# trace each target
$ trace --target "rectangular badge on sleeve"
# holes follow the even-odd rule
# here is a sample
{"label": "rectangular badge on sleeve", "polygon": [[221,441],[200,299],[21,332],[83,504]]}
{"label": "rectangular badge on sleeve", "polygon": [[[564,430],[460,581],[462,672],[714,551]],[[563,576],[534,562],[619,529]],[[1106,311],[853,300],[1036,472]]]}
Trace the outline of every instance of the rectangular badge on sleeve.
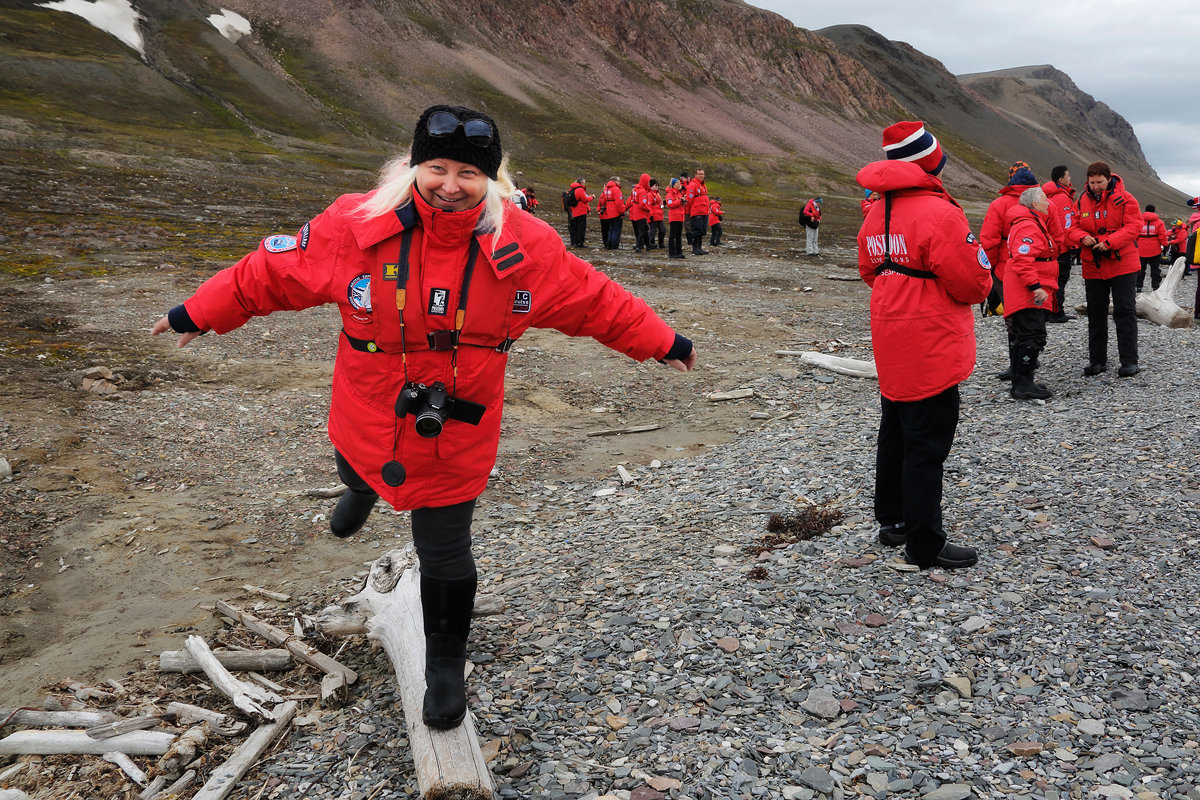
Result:
{"label": "rectangular badge on sleeve", "polygon": [[524,290],[519,290],[515,292],[513,305],[512,309],[513,313],[521,313],[526,314],[530,312],[532,303],[532,295],[530,291]]}

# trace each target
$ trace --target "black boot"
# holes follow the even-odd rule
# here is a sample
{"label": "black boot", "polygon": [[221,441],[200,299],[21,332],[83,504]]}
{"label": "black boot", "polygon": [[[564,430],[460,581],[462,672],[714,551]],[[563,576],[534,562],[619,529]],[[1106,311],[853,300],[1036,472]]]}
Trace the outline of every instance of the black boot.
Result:
{"label": "black boot", "polygon": [[1014,376],[1010,393],[1013,398],[1018,400],[1039,399],[1048,399],[1053,396],[1052,392],[1042,384],[1033,381],[1033,372],[1023,374],[1019,373]]}
{"label": "black boot", "polygon": [[1014,345],[1010,343],[1008,348],[1009,360],[1008,367],[1004,370],[996,375],[997,378],[1004,381],[1012,381],[1015,374],[1016,352]]}
{"label": "black boot", "polygon": [[421,595],[425,633],[426,655],[425,678],[427,686],[423,702],[423,721],[428,727],[441,730],[451,729],[462,723],[466,713],[465,667],[466,661],[466,645],[477,584],[477,576],[451,581],[435,579],[421,574]]}
{"label": "black boot", "polygon": [[378,494],[362,479],[340,452],[335,450],[335,461],[339,478],[348,488],[339,500],[330,518],[330,528],[332,533],[339,538],[347,538],[362,528],[378,498]]}

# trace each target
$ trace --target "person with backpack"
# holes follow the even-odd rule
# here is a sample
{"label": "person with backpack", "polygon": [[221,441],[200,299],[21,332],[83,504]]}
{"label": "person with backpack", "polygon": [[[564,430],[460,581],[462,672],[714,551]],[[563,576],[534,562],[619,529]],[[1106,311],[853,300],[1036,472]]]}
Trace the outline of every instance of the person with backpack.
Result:
{"label": "person with backpack", "polygon": [[563,193],[564,210],[569,214],[568,224],[571,246],[579,248],[585,247],[587,216],[590,212],[590,203],[596,198],[586,192],[586,178],[581,177],[572,183],[569,189]]}
{"label": "person with backpack", "polygon": [[467,713],[465,670],[468,638],[478,581],[471,531],[477,499],[485,489],[498,452],[508,351],[529,328],[551,328],[595,340],[639,362],[653,359],[686,373],[697,363],[696,351],[642,300],[570,252],[550,224],[517,210],[496,121],[486,114],[465,107],[438,105],[426,109],[416,121],[411,151],[387,162],[373,191],[343,195],[292,235],[269,236],[257,249],[203,283],[191,297],[154,323],[152,335],[176,331],[180,348],[193,342],[205,331],[228,334],[256,316],[333,304],[340,313],[339,325],[329,332],[338,339],[328,430],[338,474],[348,488],[333,510],[329,528],[337,537],[349,537],[362,528],[380,498],[399,511],[410,510],[412,539],[418,561],[425,664],[424,724],[438,730],[457,728]]}
{"label": "person with backpack", "polygon": [[805,227],[806,255],[813,256],[819,256],[819,228],[821,217],[821,211],[822,197],[816,197],[808,200],[800,214],[800,222]]}
{"label": "person with backpack", "polygon": [[959,384],[971,376],[977,356],[972,306],[985,300],[992,284],[987,256],[971,231],[965,214],[937,177],[947,160],[937,139],[918,121],[904,121],[885,128],[882,140],[886,159],[868,164],[857,173],[858,185],[880,192],[883,197],[871,207],[857,237],[859,274],[871,288],[870,309],[871,334],[881,396],[881,414],[877,444],[874,509],[882,545],[905,547],[905,560],[920,567],[965,568],[977,563],[975,549],[950,543],[942,523],[942,471],[955,436],[960,406]]}
{"label": "person with backpack", "polygon": [[1142,226],[1138,236],[1137,244],[1140,266],[1136,286],[1138,293],[1143,290],[1147,267],[1150,269],[1152,290],[1156,290],[1162,281],[1162,253],[1168,242],[1166,225],[1156,213],[1154,204],[1147,204],[1144,209]]}

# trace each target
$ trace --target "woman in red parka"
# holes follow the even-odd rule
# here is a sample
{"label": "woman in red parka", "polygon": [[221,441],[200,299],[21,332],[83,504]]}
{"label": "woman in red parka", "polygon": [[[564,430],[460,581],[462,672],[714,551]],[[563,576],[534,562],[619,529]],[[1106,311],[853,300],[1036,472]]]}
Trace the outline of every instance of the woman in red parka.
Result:
{"label": "woman in red parka", "polygon": [[154,324],[152,334],[178,331],[180,347],[209,330],[227,334],[258,315],[336,303],[342,315],[328,427],[339,474],[348,488],[331,516],[331,531],[345,538],[360,529],[380,495],[397,510],[412,510],[413,541],[420,561],[427,685],[422,716],[431,728],[455,728],[465,716],[465,648],[478,578],[469,534],[476,497],[484,490],[497,453],[508,348],[530,327],[556,328],[570,335],[589,336],[637,360],[657,359],[686,372],[697,360],[690,341],[674,332],[644,302],[568,251],[553,227],[511,206],[512,187],[495,122],[482,112],[440,104],[424,111],[416,124],[411,154],[385,165],[378,188],[366,194],[344,195],[293,236],[271,236],[255,251],[201,285],[193,296]]}
{"label": "woman in red parka", "polygon": [[672,178],[667,188],[665,201],[669,231],[668,238],[668,255],[672,258],[685,258],[682,248],[683,238],[683,231],[686,213],[685,208],[687,200],[684,186],[680,178]]}
{"label": "woman in red parka", "polygon": [[1049,217],[1049,201],[1042,187],[1033,186],[1019,195],[1018,204],[1007,212],[1005,227],[1009,232],[1007,249],[1009,253],[1003,285],[1004,315],[1010,331],[1012,344],[1010,350],[1012,381],[1011,395],[1016,399],[1045,399],[1052,396],[1050,390],[1032,379],[1038,365],[1038,358],[1046,343],[1046,323],[1049,313],[1055,311],[1054,307],[1058,273],[1057,246]]}
{"label": "woman in red parka", "polygon": [[1141,265],[1136,243],[1143,223],[1137,200],[1125,189],[1121,180],[1104,162],[1094,162],[1088,166],[1086,190],[1079,196],[1077,224],[1066,230],[1066,241],[1071,247],[1081,247],[1081,267],[1087,304],[1089,364],[1083,369],[1086,376],[1098,375],[1107,368],[1109,299],[1111,295],[1120,365],[1118,375],[1124,377],[1136,375],[1140,370],[1138,362],[1137,323],[1135,312],[1136,277]]}

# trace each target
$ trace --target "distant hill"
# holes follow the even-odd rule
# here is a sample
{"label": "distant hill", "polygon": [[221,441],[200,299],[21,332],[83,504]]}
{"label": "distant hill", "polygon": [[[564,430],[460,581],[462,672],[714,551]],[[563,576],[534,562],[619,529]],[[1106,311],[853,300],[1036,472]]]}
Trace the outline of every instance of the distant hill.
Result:
{"label": "distant hill", "polygon": [[140,0],[145,57],[76,16],[9,0],[0,0],[0,146],[8,148],[88,148],[116,150],[141,158],[262,159],[277,155],[359,167],[374,165],[411,141],[411,125],[422,108],[437,101],[479,106],[498,118],[513,167],[542,182],[560,184],[580,173],[595,177],[649,170],[663,176],[704,164],[712,181],[747,204],[788,205],[809,191],[848,197],[858,192],[852,177],[863,163],[880,157],[879,130],[898,118],[922,118],[936,131],[953,157],[945,175],[958,195],[987,200],[1012,159],[1026,159],[1042,177],[1059,160],[1080,168],[1095,156],[1109,159],[1139,196],[1177,203],[1184,196],[1159,182],[1126,122],[1050,66],[955,78],[936,60],[861,26],[839,26],[814,33],[739,0],[481,0],[467,5],[441,0],[347,3],[330,0],[228,0],[220,5],[249,19],[254,33],[232,43],[206,20],[217,9],[200,0]]}

